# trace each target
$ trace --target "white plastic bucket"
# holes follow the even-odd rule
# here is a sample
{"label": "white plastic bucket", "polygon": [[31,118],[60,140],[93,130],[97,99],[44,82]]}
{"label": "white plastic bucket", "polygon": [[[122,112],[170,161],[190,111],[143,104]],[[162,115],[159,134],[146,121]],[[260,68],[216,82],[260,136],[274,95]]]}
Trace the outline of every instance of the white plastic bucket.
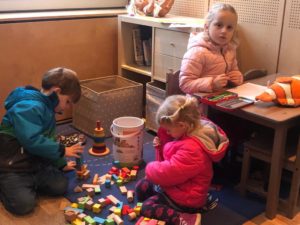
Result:
{"label": "white plastic bucket", "polygon": [[111,131],[113,138],[113,157],[115,161],[120,161],[121,166],[126,166],[131,167],[140,164],[143,160],[143,138],[144,120],[137,117],[120,117],[113,120],[111,127]]}

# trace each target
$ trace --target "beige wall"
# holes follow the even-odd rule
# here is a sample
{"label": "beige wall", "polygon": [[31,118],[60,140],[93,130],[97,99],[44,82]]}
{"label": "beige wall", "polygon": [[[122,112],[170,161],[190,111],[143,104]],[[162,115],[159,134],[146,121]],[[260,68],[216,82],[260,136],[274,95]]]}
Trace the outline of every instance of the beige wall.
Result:
{"label": "beige wall", "polygon": [[[46,71],[51,68],[59,66],[64,66],[72,69],[76,71],[81,79],[117,74],[117,17],[77,19],[63,20],[41,21],[6,23],[0,24],[0,100],[1,104],[0,113],[0,119],[4,114],[4,100],[9,92],[16,87],[29,84],[39,87],[41,75]],[[71,114],[69,111],[65,116],[57,119],[69,118]]]}

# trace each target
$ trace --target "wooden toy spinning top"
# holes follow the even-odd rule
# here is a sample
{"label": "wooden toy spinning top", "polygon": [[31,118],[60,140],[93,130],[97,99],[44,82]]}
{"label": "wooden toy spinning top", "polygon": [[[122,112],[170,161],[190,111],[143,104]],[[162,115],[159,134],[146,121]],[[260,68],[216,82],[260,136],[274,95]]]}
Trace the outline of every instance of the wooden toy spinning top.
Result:
{"label": "wooden toy spinning top", "polygon": [[108,147],[107,149],[105,142],[104,144],[105,136],[104,130],[101,126],[101,124],[99,120],[96,123],[96,127],[94,130],[94,134],[93,138],[94,142],[93,146],[89,149],[89,153],[92,155],[97,156],[103,156],[109,154],[110,151]]}

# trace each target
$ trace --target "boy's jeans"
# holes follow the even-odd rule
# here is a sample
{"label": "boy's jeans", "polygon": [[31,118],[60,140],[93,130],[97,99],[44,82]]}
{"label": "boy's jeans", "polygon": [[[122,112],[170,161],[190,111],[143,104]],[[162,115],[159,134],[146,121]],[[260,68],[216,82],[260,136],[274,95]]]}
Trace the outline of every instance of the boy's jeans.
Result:
{"label": "boy's jeans", "polygon": [[61,171],[51,165],[41,168],[38,172],[30,173],[20,173],[10,172],[0,173],[0,198],[5,208],[10,212],[17,215],[23,215],[31,212],[35,208],[37,198],[37,194],[41,193],[50,196],[57,196],[62,195],[67,191],[68,182]]}

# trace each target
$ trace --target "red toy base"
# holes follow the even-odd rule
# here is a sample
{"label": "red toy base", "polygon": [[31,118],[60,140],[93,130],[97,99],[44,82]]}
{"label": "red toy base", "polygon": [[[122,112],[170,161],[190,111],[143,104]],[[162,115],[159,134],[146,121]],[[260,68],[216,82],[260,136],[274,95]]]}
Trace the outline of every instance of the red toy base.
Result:
{"label": "red toy base", "polygon": [[104,156],[110,153],[110,149],[106,147],[105,151],[101,153],[99,153],[93,152],[93,148],[90,148],[89,150],[89,154],[96,156]]}

